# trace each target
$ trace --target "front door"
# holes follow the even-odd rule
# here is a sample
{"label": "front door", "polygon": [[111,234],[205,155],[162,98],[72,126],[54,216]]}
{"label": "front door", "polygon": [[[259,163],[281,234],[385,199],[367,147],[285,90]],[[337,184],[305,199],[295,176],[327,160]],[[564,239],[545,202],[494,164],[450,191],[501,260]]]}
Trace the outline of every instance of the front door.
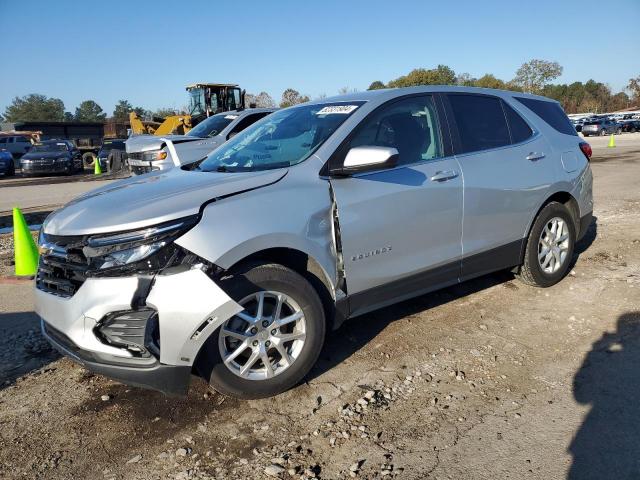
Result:
{"label": "front door", "polygon": [[462,177],[458,161],[452,156],[444,157],[441,131],[433,96],[425,95],[405,98],[383,106],[361,123],[346,149],[362,146],[383,146],[396,148],[400,154],[397,168],[363,173],[344,178],[333,178],[331,182],[337,206],[347,292],[349,296],[351,314],[355,315],[456,282],[460,272],[462,221]]}

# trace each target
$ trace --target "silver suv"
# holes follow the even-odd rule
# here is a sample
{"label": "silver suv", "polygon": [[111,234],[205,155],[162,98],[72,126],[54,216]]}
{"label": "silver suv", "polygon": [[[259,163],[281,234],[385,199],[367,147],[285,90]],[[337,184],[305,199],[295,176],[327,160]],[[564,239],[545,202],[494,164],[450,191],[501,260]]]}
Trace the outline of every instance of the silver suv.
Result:
{"label": "silver suv", "polygon": [[[152,135],[136,135],[126,141],[126,151],[128,155],[128,161],[132,174],[141,174],[159,170],[165,170],[195,162],[204,158],[213,150],[257,121],[274,111],[273,108],[253,108],[248,109],[229,111],[211,116],[200,123],[185,135],[170,135],[163,137]],[[166,140],[171,140],[172,146],[168,144]]]}
{"label": "silver suv", "polygon": [[192,167],[152,173],[111,184],[77,198],[45,220],[39,241],[41,254],[35,294],[43,332],[58,349],[93,370],[129,384],[184,394],[195,371],[220,392],[245,399],[275,395],[299,383],[316,362],[328,330],[335,329],[346,319],[500,269],[512,269],[525,283],[546,288],[561,280],[572,264],[575,242],[584,235],[592,216],[592,175],[589,165],[590,147],[580,139],[557,102],[541,97],[506,91],[451,87],[420,87],[364,92],[300,105],[275,112],[237,135]]}

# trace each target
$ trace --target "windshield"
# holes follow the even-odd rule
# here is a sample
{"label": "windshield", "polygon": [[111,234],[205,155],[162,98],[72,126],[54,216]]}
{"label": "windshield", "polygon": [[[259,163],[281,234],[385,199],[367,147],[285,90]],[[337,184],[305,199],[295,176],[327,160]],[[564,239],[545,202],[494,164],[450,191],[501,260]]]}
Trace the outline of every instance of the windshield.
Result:
{"label": "windshield", "polygon": [[204,90],[201,88],[197,88],[189,91],[190,99],[189,111],[191,115],[197,115],[205,113],[205,105]]}
{"label": "windshield", "polygon": [[67,152],[67,145],[63,143],[52,143],[50,144],[37,144],[33,146],[30,150],[30,152]]}
{"label": "windshield", "polygon": [[288,167],[304,161],[364,102],[340,102],[298,106],[281,110],[267,116],[239,134],[218,149],[214,150],[198,168],[202,171],[252,171]]}
{"label": "windshield", "polygon": [[238,116],[238,114],[224,113],[212,116],[200,123],[188,132],[187,136],[202,138],[212,137],[218,134]]}

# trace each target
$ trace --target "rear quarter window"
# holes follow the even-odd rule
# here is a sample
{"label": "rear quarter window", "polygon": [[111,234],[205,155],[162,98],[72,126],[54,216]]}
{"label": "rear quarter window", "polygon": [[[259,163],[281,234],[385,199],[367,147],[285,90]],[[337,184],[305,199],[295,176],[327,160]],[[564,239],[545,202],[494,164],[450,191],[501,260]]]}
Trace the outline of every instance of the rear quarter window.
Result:
{"label": "rear quarter window", "polygon": [[524,105],[545,121],[549,125],[557,131],[564,134],[577,136],[577,132],[571,123],[559,104],[555,102],[534,99],[522,97],[513,97],[519,102]]}
{"label": "rear quarter window", "polygon": [[506,102],[503,103],[512,139],[512,143],[519,143],[525,141],[533,135],[533,131],[520,115],[510,106]]}

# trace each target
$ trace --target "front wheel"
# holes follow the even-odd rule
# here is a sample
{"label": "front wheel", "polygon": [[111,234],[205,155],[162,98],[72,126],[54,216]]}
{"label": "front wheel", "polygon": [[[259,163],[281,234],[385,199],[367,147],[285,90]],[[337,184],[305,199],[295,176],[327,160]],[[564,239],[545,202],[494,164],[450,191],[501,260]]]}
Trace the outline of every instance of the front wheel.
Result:
{"label": "front wheel", "polygon": [[560,281],[566,274],[569,268],[573,254],[576,236],[575,224],[571,214],[566,206],[557,202],[551,202],[542,209],[535,221],[528,238],[523,263],[518,274],[520,280],[530,285],[542,287],[549,287]]}
{"label": "front wheel", "polygon": [[288,390],[300,382],[316,362],[324,342],[326,322],[320,298],[309,282],[292,270],[277,264],[254,264],[246,267],[220,280],[220,286],[227,294],[242,306],[244,310],[226,321],[208,340],[199,356],[197,368],[215,390],[237,398],[250,399],[269,397]]}

